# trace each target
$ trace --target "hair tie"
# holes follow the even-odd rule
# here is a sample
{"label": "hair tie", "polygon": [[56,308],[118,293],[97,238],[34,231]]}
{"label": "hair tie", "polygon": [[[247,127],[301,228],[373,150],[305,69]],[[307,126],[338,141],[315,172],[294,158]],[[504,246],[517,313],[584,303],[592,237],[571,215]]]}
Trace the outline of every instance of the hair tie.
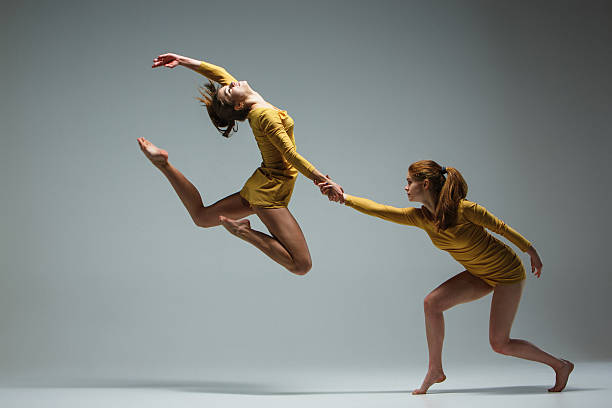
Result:
{"label": "hair tie", "polygon": [[442,175],[446,174],[447,172],[447,170],[445,166],[442,166],[441,170],[440,171]]}

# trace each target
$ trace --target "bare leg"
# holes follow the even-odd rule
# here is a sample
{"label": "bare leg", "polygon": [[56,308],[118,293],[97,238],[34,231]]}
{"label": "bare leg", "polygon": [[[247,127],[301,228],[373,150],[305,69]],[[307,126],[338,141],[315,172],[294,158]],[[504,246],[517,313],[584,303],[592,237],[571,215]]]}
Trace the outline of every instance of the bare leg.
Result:
{"label": "bare leg", "polygon": [[312,262],[306,241],[299,225],[287,208],[268,209],[259,207],[254,207],[255,212],[267,227],[271,235],[268,235],[250,228],[250,223],[246,220],[235,221],[226,217],[220,217],[222,225],[231,233],[252,244],[291,272],[298,275],[305,275],[311,268]]}
{"label": "bare leg", "polygon": [[255,213],[249,205],[238,193],[233,194],[221,200],[210,206],[204,206],[200,194],[193,184],[179,171],[172,165],[168,161],[168,153],[164,150],[157,147],[144,138],[138,138],[138,142],[143,152],[151,161],[167,178],[182,202],[195,224],[202,227],[211,227],[220,225],[219,216],[224,215],[235,219],[239,219]]}
{"label": "bare leg", "polygon": [[556,381],[555,386],[549,389],[550,392],[560,392],[565,388],[569,376],[574,366],[572,362],[557,358],[543,351],[534,345],[524,340],[510,338],[510,333],[513,322],[520,300],[525,280],[518,283],[512,284],[499,285],[495,287],[491,303],[490,326],[489,336],[491,345],[494,351],[503,354],[543,363],[554,369],[556,374]]}
{"label": "bare leg", "polygon": [[424,303],[426,333],[429,352],[429,364],[428,371],[420,388],[413,391],[413,394],[425,394],[431,385],[444,381],[446,377],[443,371],[442,362],[442,352],[444,336],[444,321],[443,312],[458,304],[469,302],[480,298],[491,292],[493,288],[480,279],[465,271],[451,278],[439,286],[426,296]]}
{"label": "bare leg", "polygon": [[[306,274],[311,268],[311,259],[305,239],[299,226],[287,208],[269,209],[253,207],[237,193],[231,195],[208,207],[204,206],[199,192],[187,178],[168,162],[168,153],[164,150],[157,147],[144,138],[138,138],[138,142],[143,152],[156,167],[166,176],[196,225],[203,227],[209,227],[223,225],[228,231],[254,245],[277,262],[295,274],[302,275]],[[249,221],[240,219],[256,212],[273,236],[251,229]]]}
{"label": "bare leg", "polygon": [[[292,272],[298,275],[304,275],[310,270],[312,263],[304,235],[300,227],[287,208],[266,209],[257,207],[253,208],[237,193],[230,195],[210,206],[205,207],[199,192],[189,180],[168,161],[168,152],[159,148],[143,137],[137,139],[141,149],[145,155],[166,177],[176,192],[195,224],[201,227],[213,227],[222,224],[228,231],[254,245],[271,258]],[[273,236],[252,229],[248,220],[238,220],[256,212]]]}

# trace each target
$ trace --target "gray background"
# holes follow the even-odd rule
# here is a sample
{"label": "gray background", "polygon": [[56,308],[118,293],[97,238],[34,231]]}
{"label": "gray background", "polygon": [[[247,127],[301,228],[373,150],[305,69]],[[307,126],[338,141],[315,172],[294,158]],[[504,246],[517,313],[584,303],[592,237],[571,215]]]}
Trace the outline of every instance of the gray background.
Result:
{"label": "gray background", "polygon": [[[426,369],[427,358],[421,300],[430,290],[462,269],[448,255],[435,249],[422,231],[373,219],[329,202],[303,177],[298,181],[290,207],[307,237],[315,265],[306,277],[292,276],[252,247],[221,229],[196,229],[164,177],[141,154],[135,139],[142,135],[169,151],[171,160],[199,188],[207,205],[238,190],[261,160],[247,123],[228,141],[219,136],[194,98],[202,78],[187,69],[150,70],[151,59],[166,50],[221,64],[239,79],[245,79],[270,102],[289,111],[295,121],[298,151],[352,193],[397,206],[409,205],[403,191],[405,172],[412,161],[428,158],[459,169],[470,184],[468,198],[485,206],[535,243],[546,265],[539,281],[530,276],[512,334],[575,361],[610,359],[610,272],[608,259],[611,84],[612,3],[599,1],[294,2],[290,1],[94,2],[3,1],[0,11],[1,91],[0,379],[4,381],[41,380],[261,378],[262,373],[378,372]],[[451,364],[502,364],[512,359],[494,354],[488,346],[488,298],[447,311],[446,363]]]}

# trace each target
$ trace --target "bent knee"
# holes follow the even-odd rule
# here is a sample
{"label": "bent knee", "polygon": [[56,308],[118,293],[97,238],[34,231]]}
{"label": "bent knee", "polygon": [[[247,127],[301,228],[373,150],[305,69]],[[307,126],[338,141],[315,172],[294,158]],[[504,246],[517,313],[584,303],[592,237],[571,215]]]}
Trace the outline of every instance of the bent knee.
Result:
{"label": "bent knee", "polygon": [[507,354],[509,343],[509,339],[490,339],[490,343],[492,350],[496,352],[497,353],[503,354]]}
{"label": "bent knee", "polygon": [[193,221],[196,226],[204,228],[208,228],[215,227],[220,225],[220,222],[219,217],[215,217],[207,215],[199,215],[196,217],[192,217]]}
{"label": "bent knee", "polygon": [[291,268],[289,268],[290,272],[300,276],[306,275],[311,269],[312,268],[312,264],[311,260],[305,260],[307,261],[297,262],[293,264]]}
{"label": "bent knee", "polygon": [[440,303],[436,296],[430,293],[430,294],[425,297],[423,304],[425,312],[441,312],[443,311]]}
{"label": "bent knee", "polygon": [[196,219],[195,218],[194,223],[197,227],[206,228],[208,228],[219,225],[218,223],[214,223],[210,220],[204,219]]}

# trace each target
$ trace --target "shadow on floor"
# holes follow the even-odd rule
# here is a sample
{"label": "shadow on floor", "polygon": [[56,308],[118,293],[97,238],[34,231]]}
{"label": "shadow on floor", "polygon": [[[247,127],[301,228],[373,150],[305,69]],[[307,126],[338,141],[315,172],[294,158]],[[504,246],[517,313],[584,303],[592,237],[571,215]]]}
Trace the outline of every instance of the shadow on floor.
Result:
{"label": "shadow on floor", "polygon": [[[124,389],[128,388],[139,389],[162,389],[183,392],[219,394],[250,395],[306,395],[329,394],[360,394],[393,393],[409,393],[413,390],[343,390],[325,389],[325,387],[299,387],[288,385],[277,385],[238,382],[204,381],[199,382],[187,381],[123,381],[109,382],[99,381],[101,382],[58,385],[54,387],[81,388],[117,388]],[[317,390],[312,390],[312,388],[321,388]]]}
{"label": "shadow on floor", "polygon": [[[319,388],[315,390],[309,389],[299,390],[300,387],[239,382],[205,381],[196,382],[192,381],[142,381],[127,380],[123,381],[102,381],[67,384],[39,384],[38,387],[67,388],[105,388],[128,389],[159,389],[183,392],[218,394],[251,395],[322,395],[345,394],[380,394],[403,393],[410,394],[413,389],[397,390],[339,390]],[[427,395],[446,394],[473,394],[506,395],[548,394],[549,385],[532,385],[528,386],[512,386],[453,389],[431,389]],[[591,391],[601,390],[601,388],[586,388],[568,387],[562,392]]]}
{"label": "shadow on floor", "polygon": [[[454,389],[431,389],[428,394],[432,395],[435,394],[449,394],[453,393],[466,394],[480,394],[503,395],[548,394],[548,389],[551,385],[532,385],[530,386],[517,386],[495,387],[472,388]],[[599,388],[588,388],[566,387],[563,393],[581,391],[593,391],[602,390]],[[559,393],[550,393],[552,395]]]}

